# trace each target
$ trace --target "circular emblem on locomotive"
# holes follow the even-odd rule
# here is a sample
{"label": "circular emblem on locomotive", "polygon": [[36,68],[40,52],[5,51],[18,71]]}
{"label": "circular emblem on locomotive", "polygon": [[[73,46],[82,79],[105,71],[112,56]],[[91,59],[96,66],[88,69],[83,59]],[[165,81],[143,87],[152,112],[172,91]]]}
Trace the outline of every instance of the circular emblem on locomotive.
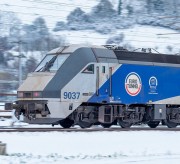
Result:
{"label": "circular emblem on locomotive", "polygon": [[136,73],[134,72],[129,73],[126,77],[125,82],[125,87],[126,91],[129,95],[134,96],[138,95],[141,90],[142,84],[140,76]]}

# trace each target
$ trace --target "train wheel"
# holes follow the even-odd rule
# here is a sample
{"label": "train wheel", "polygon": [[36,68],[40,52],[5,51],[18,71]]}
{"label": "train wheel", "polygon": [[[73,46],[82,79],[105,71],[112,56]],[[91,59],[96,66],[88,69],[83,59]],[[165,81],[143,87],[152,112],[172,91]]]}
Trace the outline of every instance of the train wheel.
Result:
{"label": "train wheel", "polygon": [[106,123],[101,123],[101,126],[104,128],[110,128],[112,124]]}
{"label": "train wheel", "polygon": [[123,128],[130,128],[132,125],[132,123],[126,122],[121,118],[119,119],[118,120],[119,125]]}
{"label": "train wheel", "polygon": [[74,121],[69,119],[70,118],[67,118],[63,120],[58,123],[64,128],[70,128],[74,123]]}
{"label": "train wheel", "polygon": [[159,124],[161,122],[157,121],[152,121],[148,123],[148,126],[151,128],[156,128]]}
{"label": "train wheel", "polygon": [[176,128],[178,124],[170,121],[168,120],[166,120],[165,123],[166,124],[168,128]]}
{"label": "train wheel", "polygon": [[78,124],[81,128],[90,128],[92,125],[92,123],[81,121],[79,121]]}
{"label": "train wheel", "polygon": [[[93,123],[89,122],[88,123],[88,119],[83,117],[83,112],[81,113],[79,113],[79,119],[77,123],[81,128],[90,128],[91,127]],[[85,120],[86,120],[86,121],[85,122]]]}

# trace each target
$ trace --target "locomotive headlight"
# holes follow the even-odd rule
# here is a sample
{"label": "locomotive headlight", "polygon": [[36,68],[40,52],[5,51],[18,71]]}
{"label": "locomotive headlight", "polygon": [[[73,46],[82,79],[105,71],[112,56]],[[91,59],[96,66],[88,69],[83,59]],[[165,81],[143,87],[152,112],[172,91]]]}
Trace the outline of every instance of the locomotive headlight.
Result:
{"label": "locomotive headlight", "polygon": [[34,91],[36,92],[33,92],[33,97],[36,98],[41,98],[42,96],[42,92],[38,91]]}
{"label": "locomotive headlight", "polygon": [[19,98],[23,98],[23,92],[17,92],[18,99]]}

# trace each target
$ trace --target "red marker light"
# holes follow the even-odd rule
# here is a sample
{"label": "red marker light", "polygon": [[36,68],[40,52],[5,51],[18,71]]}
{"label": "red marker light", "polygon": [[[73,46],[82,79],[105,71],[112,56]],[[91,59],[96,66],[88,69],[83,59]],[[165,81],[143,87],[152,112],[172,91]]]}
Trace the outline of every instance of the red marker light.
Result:
{"label": "red marker light", "polygon": [[33,92],[33,97],[38,98],[39,96],[40,98],[42,94],[40,93],[42,92]]}

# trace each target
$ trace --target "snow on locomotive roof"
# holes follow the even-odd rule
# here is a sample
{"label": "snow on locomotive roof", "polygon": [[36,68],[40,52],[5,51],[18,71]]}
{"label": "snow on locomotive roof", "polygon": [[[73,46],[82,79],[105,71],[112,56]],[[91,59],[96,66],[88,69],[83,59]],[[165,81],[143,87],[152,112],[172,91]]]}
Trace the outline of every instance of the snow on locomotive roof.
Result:
{"label": "snow on locomotive roof", "polygon": [[62,46],[52,50],[48,52],[48,54],[52,54],[57,53],[57,54],[61,52],[62,50],[62,53],[72,53],[79,48],[86,47],[96,48],[100,48],[107,49],[103,46],[89,45],[75,44],[71,44],[73,45]]}

